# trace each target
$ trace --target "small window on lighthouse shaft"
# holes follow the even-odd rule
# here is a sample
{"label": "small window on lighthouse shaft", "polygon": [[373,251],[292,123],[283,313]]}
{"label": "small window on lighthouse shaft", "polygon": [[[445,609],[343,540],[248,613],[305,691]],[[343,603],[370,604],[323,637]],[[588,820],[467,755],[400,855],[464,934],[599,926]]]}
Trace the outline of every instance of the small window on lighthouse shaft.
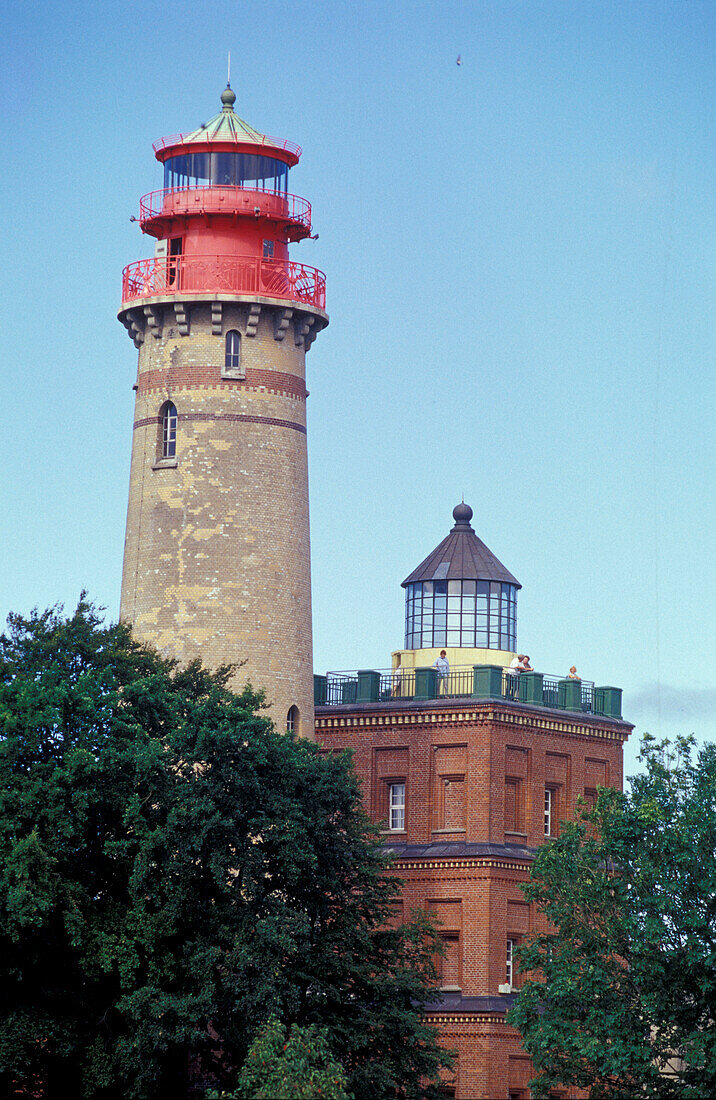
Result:
{"label": "small window on lighthouse shaft", "polygon": [[241,361],[240,348],[241,340],[240,333],[236,330],[231,330],[226,333],[225,346],[225,351],[224,374],[232,376],[236,376],[240,374]]}
{"label": "small window on lighthouse shaft", "polygon": [[299,733],[299,711],[296,705],[292,705],[287,713],[286,728],[288,733]]}
{"label": "small window on lighthouse shaft", "polygon": [[263,258],[274,258],[274,240],[263,239]]}
{"label": "small window on lighthouse shaft", "polygon": [[173,403],[169,402],[163,406],[161,422],[161,434],[160,459],[172,459],[176,457],[176,448],[177,424],[178,416],[176,407]]}

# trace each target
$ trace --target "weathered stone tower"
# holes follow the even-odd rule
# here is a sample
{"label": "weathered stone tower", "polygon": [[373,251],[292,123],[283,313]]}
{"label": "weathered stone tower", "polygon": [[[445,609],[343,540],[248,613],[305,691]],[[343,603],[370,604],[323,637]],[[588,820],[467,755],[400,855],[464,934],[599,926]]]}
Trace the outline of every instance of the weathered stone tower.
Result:
{"label": "weathered stone tower", "polygon": [[139,350],[128,512],[120,614],[140,636],[183,663],[198,656],[209,666],[245,661],[233,681],[265,688],[275,725],[313,736],[312,636],[306,420],[305,353],[326,323],[324,274],[289,260],[288,244],[311,236],[310,203],[287,192],[288,174],[302,152],[296,145],[261,135],[234,113],[235,94],[227,84],[219,115],[193,132],[163,139],[153,148],[164,169],[164,188],[141,198],[140,229],[156,239],[155,257],[130,264],[124,271],[120,318]]}

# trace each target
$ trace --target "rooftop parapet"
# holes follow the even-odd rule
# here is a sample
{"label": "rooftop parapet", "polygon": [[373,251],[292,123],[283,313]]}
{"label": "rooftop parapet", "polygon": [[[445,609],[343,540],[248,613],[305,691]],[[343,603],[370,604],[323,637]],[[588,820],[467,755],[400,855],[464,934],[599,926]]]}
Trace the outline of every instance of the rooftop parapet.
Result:
{"label": "rooftop parapet", "polygon": [[557,710],[621,719],[622,688],[596,685],[591,681],[553,676],[539,672],[512,674],[500,666],[487,665],[453,667],[445,678],[434,667],[394,670],[367,670],[332,672],[322,675],[314,675],[314,705],[339,706],[370,703],[397,704],[443,699],[499,699]]}

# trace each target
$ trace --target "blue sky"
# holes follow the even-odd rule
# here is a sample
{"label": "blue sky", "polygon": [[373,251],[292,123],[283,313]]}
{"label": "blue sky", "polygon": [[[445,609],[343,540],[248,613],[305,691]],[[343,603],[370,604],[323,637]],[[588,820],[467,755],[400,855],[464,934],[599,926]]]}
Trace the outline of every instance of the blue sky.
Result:
{"label": "blue sky", "polygon": [[292,255],[327,272],[330,321],[308,358],[315,669],[385,667],[402,640],[404,578],[449,531],[452,509],[464,493],[476,531],[523,585],[518,604],[518,642],[542,671],[562,674],[574,662],[585,678],[624,687],[624,716],[656,734],[716,737],[713,637],[714,209],[714,53],[716,9],[710,2],[317,2],[33,3],[14,2],[4,8],[1,44],[5,168],[0,183],[5,222],[2,280],[3,374],[1,615],[61,601],[70,608],[82,587],[115,618],[118,612],[136,354],[116,316],[123,265],[153,251],[131,220],[141,195],[162,184],[150,144],[162,135],[193,128],[217,112],[230,49],[237,112],[260,130],[299,142],[305,151],[290,188],[312,202],[319,240],[294,246]]}

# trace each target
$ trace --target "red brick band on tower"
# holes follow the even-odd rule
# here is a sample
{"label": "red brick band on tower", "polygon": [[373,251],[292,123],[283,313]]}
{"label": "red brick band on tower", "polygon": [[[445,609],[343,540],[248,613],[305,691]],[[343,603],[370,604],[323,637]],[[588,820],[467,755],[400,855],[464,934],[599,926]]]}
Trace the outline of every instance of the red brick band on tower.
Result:
{"label": "red brick band on tower", "polygon": [[[253,416],[245,414],[223,413],[187,413],[177,417],[177,422],[186,423],[204,421],[227,421],[263,424],[289,428],[300,432],[305,435],[306,431],[305,425],[290,421],[276,418]],[[149,424],[158,424],[162,423],[162,417],[148,417],[134,422],[134,430]]]}
{"label": "red brick band on tower", "polygon": [[252,389],[263,389],[271,392],[284,394],[300,399],[305,399],[308,395],[305,385],[300,379],[293,375],[278,371],[254,369],[247,370],[244,379],[222,378],[219,370],[214,365],[193,366],[190,370],[179,371],[176,369],[148,371],[139,379],[138,391],[143,397],[152,393],[178,392],[184,385],[189,384],[191,388],[205,388],[209,386],[222,388],[233,387]]}

